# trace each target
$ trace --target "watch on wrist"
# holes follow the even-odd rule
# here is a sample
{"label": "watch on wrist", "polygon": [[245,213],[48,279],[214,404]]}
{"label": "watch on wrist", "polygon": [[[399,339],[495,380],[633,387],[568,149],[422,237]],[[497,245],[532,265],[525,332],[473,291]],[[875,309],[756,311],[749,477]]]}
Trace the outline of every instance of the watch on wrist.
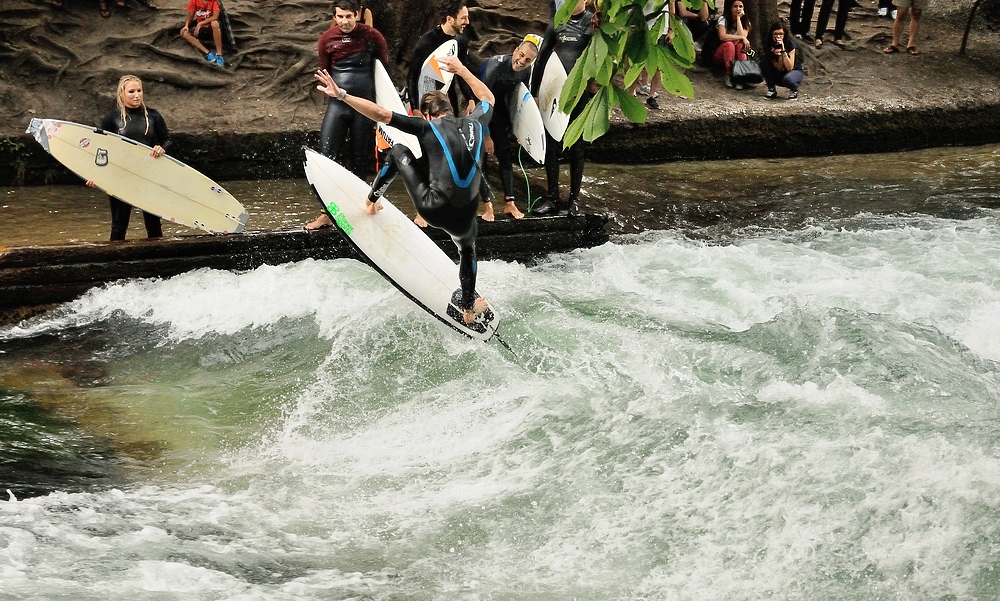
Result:
{"label": "watch on wrist", "polygon": [[347,93],[345,89],[341,88],[337,96],[337,100],[344,101],[347,95]]}

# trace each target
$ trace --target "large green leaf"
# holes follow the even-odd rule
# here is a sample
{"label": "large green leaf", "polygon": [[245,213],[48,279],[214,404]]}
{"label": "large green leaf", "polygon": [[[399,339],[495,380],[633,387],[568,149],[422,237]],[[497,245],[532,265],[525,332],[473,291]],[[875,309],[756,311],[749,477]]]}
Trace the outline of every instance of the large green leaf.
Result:
{"label": "large green leaf", "polygon": [[605,87],[600,89],[597,94],[590,102],[591,113],[585,122],[583,134],[583,139],[587,142],[591,142],[603,135],[610,129],[610,114],[611,106],[609,100],[609,92],[612,88]]}
{"label": "large green leaf", "polygon": [[630,121],[636,123],[645,123],[648,115],[646,108],[632,93],[625,89],[615,85],[613,88],[617,102],[626,118]]}

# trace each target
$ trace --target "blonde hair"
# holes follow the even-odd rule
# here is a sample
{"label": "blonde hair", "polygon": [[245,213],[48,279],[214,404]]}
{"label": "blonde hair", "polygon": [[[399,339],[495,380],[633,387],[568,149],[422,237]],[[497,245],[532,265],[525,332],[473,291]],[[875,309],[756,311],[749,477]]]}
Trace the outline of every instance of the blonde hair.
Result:
{"label": "blonde hair", "polygon": [[[122,133],[127,125],[127,115],[126,108],[123,97],[126,85],[131,82],[136,82],[142,87],[142,80],[137,76],[128,74],[121,77],[118,84],[116,97],[117,105],[120,111],[122,126],[118,133]],[[148,112],[144,100],[139,103],[143,110],[146,125],[144,135],[148,135],[149,131],[149,121]]]}

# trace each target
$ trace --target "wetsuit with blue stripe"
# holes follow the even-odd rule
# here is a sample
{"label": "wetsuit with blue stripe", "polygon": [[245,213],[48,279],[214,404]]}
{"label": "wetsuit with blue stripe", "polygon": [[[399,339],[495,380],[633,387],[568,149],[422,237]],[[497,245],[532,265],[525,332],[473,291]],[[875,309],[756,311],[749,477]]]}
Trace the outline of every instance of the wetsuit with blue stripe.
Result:
{"label": "wetsuit with blue stripe", "polygon": [[401,174],[408,193],[417,211],[430,225],[445,231],[450,235],[459,252],[459,276],[462,292],[462,309],[471,309],[476,298],[475,290],[477,264],[475,243],[477,232],[478,197],[485,188],[482,168],[485,155],[484,132],[493,114],[492,104],[482,100],[465,119],[449,115],[428,121],[422,118],[393,114],[389,125],[418,137],[423,154],[420,160],[415,159],[411,151],[402,144],[394,145],[373,183],[370,199],[374,201],[383,194],[397,174]]}

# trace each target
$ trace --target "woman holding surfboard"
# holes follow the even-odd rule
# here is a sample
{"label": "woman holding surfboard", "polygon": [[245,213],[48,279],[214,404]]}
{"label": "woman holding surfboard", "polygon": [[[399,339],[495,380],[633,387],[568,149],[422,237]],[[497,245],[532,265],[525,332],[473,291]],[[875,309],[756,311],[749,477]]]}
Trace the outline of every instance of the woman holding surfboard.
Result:
{"label": "woman holding surfboard", "polygon": [[[113,132],[151,147],[150,156],[155,159],[162,157],[171,143],[165,122],[159,112],[146,106],[144,100],[142,81],[135,75],[124,75],[119,80],[116,96],[117,108],[108,113],[101,121],[99,127],[106,131]],[[133,207],[127,203],[113,196],[109,196],[112,220],[110,241],[124,240]],[[149,238],[162,237],[162,229],[159,216],[143,211],[144,223]],[[88,180],[85,185],[95,187],[94,180]]]}

